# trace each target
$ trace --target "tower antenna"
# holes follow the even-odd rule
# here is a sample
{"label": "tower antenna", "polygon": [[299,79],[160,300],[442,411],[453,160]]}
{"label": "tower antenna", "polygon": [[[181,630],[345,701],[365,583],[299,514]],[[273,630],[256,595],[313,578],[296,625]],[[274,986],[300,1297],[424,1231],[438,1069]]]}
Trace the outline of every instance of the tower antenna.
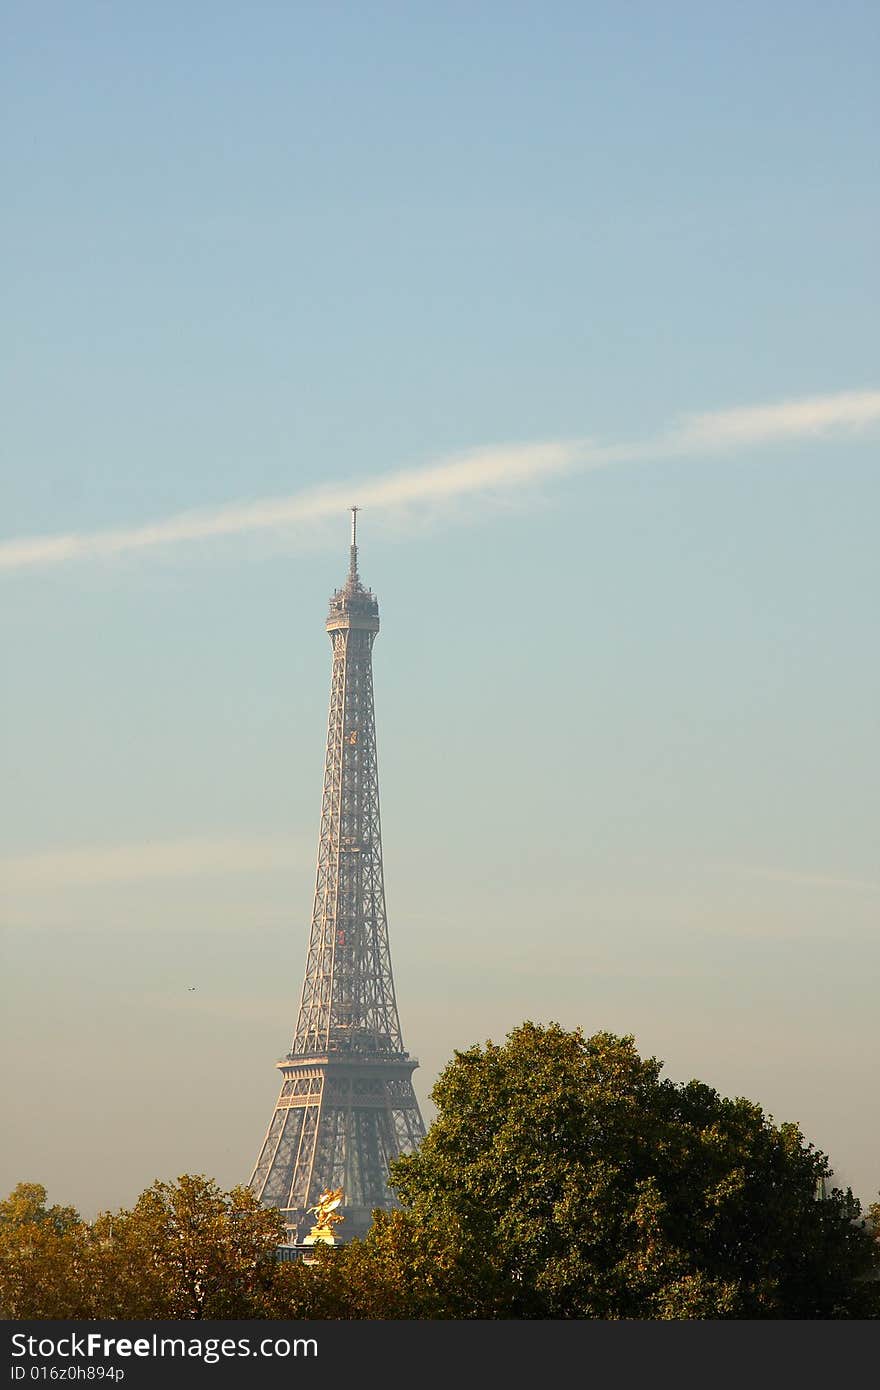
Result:
{"label": "tower antenna", "polygon": [[361,508],[355,505],[350,508],[352,515],[351,546],[350,549],[350,569],[349,576],[352,581],[356,583],[358,577],[357,572],[357,515]]}

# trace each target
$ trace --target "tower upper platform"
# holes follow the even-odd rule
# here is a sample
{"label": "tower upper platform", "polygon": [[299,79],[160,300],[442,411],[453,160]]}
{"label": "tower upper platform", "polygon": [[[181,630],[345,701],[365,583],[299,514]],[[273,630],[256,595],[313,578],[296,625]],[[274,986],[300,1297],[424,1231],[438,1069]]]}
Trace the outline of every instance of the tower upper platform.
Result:
{"label": "tower upper platform", "polygon": [[330,600],[326,628],[328,632],[351,628],[370,631],[376,633],[379,629],[379,618],[378,601],[369,589],[365,588],[361,582],[357,567],[357,507],[352,507],[352,537],[350,551],[350,568],[345,585],[335,591]]}

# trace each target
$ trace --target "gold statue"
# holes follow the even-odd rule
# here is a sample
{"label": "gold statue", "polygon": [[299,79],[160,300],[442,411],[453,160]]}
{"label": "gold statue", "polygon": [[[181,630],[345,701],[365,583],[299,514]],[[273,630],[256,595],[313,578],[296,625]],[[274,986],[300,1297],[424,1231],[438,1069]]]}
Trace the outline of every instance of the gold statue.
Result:
{"label": "gold statue", "polygon": [[316,1206],[308,1209],[316,1214],[316,1223],[303,1243],[307,1245],[313,1245],[318,1243],[335,1244],[333,1226],[345,1219],[338,1209],[343,1199],[343,1190],[340,1188],[335,1190],[325,1190],[319,1197]]}

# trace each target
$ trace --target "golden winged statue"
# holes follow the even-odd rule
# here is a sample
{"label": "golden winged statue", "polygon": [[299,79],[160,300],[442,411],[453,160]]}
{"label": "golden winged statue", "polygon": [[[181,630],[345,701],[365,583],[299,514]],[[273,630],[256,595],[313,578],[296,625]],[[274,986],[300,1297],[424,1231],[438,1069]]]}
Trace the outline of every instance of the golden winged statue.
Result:
{"label": "golden winged statue", "polygon": [[317,1204],[308,1210],[316,1215],[316,1221],[309,1235],[305,1240],[304,1244],[315,1244],[320,1242],[335,1244],[333,1226],[345,1219],[342,1212],[338,1210],[343,1200],[343,1189],[339,1188],[334,1190],[326,1190],[320,1194]]}

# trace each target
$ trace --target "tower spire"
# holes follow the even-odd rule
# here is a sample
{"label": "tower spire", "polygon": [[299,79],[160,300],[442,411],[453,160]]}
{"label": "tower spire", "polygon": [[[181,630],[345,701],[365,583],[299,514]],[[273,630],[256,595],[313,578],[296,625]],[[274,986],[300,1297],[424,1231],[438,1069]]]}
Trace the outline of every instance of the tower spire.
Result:
{"label": "tower spire", "polygon": [[359,582],[359,578],[357,570],[357,513],[362,509],[355,505],[350,508],[352,515],[350,555],[349,583],[353,586],[357,586]]}
{"label": "tower spire", "polygon": [[298,1017],[290,1051],[277,1064],[283,1075],[281,1094],[248,1186],[264,1204],[280,1208],[294,1240],[302,1233],[321,1192],[342,1188],[346,1235],[364,1235],[375,1207],[392,1207],[387,1165],[400,1154],[412,1152],[426,1133],[411,1079],[418,1062],[404,1049],[392,975],[384,888],[371,652],[379,626],[378,602],[357,575],[357,507],[352,507],[351,558],[347,582],[331,596],[326,624],[332,647],[331,690],[314,902]]}

